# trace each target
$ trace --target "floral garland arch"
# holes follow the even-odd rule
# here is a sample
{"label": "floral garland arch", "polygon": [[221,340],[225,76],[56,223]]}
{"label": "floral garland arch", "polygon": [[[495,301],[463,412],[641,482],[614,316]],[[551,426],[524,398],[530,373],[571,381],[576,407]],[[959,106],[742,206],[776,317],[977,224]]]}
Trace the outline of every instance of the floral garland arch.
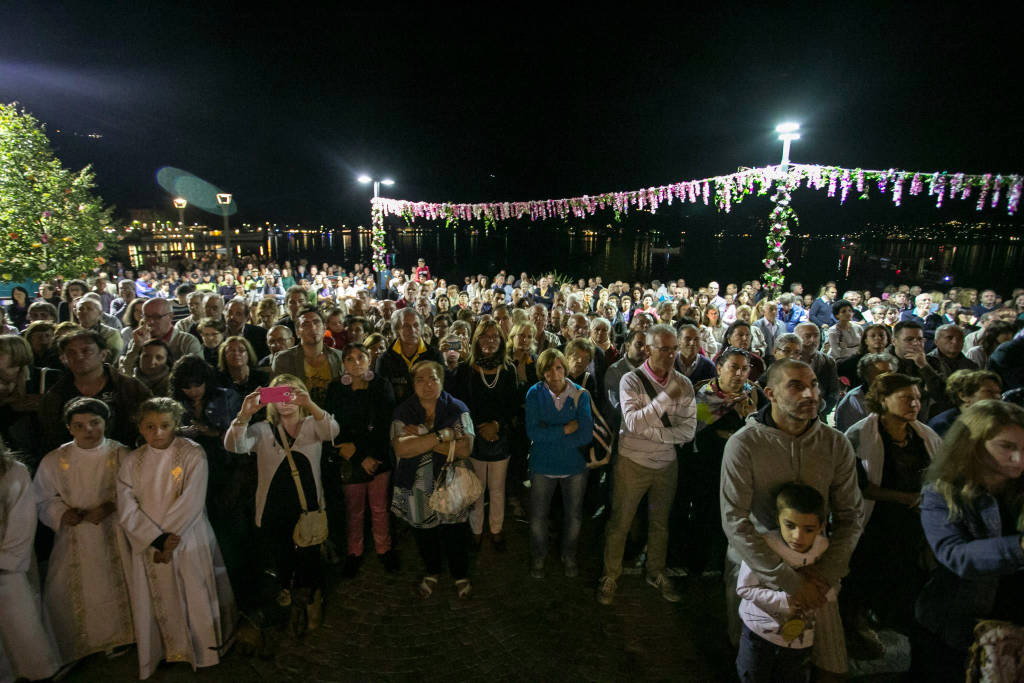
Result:
{"label": "floral garland arch", "polygon": [[791,265],[785,250],[785,241],[799,220],[790,204],[792,192],[802,187],[826,191],[829,197],[839,195],[840,203],[845,203],[853,189],[861,199],[867,199],[872,191],[889,195],[896,206],[901,206],[906,184],[909,195],[919,195],[927,188],[927,195],[936,197],[936,206],[940,208],[946,198],[964,201],[976,197],[976,209],[995,208],[1004,202],[1009,216],[1017,213],[1023,185],[1021,174],[979,174],[852,169],[843,167],[806,164],[790,164],[743,169],[735,173],[637,190],[611,192],[570,198],[505,202],[465,203],[437,203],[378,197],[371,201],[373,264],[378,273],[384,270],[386,252],[384,222],[386,216],[400,216],[411,223],[417,219],[455,221],[476,219],[491,225],[500,220],[528,218],[533,221],[572,216],[582,218],[610,208],[619,217],[634,208],[655,213],[662,204],[672,205],[674,201],[709,204],[713,201],[718,209],[730,212],[732,206],[752,195],[769,196],[774,205],[768,234],[763,279],[766,287],[773,296],[782,288],[785,268]]}

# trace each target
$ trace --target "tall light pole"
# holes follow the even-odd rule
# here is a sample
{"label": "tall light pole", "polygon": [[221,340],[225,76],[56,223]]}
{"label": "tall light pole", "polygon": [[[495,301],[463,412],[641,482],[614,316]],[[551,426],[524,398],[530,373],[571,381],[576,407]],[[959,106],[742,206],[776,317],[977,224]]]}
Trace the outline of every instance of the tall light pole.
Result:
{"label": "tall light pole", "polygon": [[[394,185],[394,180],[389,178],[379,179],[373,178],[366,174],[362,174],[357,178],[358,182],[365,184],[373,182],[373,195],[374,199],[379,198],[379,188],[381,184],[388,186]],[[371,254],[373,253],[374,247],[374,239],[379,236],[383,248],[386,238],[383,227],[382,219],[379,227],[375,224],[372,229],[371,236]],[[378,274],[379,279],[377,296],[382,298],[385,288],[385,284],[384,267]],[[377,234],[379,228],[380,234]]]}
{"label": "tall light pole", "polygon": [[387,178],[383,179],[376,179],[364,174],[356,178],[359,182],[364,184],[373,182],[373,194],[374,198],[379,198],[379,188],[381,184],[388,186],[394,185],[395,181]]}
{"label": "tall light pole", "polygon": [[229,263],[232,256],[231,245],[231,238],[228,215],[228,208],[232,202],[232,194],[228,193],[217,193],[216,198],[218,203],[221,207],[223,219],[223,228],[224,246],[227,252],[227,259]]}
{"label": "tall light pole", "polygon": [[186,199],[182,197],[177,197],[173,199],[173,206],[178,210],[179,216],[179,228],[183,229],[184,225],[184,213],[188,203]]}
{"label": "tall light pole", "polygon": [[781,172],[787,172],[790,161],[790,150],[791,142],[800,138],[799,130],[801,124],[793,122],[785,122],[776,126],[776,132],[779,133],[779,140],[783,141],[783,147],[781,163]]}

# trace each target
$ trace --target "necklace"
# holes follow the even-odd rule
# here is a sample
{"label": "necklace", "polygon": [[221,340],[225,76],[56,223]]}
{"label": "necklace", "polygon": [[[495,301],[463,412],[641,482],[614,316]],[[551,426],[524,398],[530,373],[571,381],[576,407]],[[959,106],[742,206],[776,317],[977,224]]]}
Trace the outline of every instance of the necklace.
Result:
{"label": "necklace", "polygon": [[493,382],[488,382],[487,377],[481,368],[477,368],[481,377],[482,381],[486,388],[491,389],[495,388],[501,373],[501,367],[499,367],[497,372],[495,373]]}

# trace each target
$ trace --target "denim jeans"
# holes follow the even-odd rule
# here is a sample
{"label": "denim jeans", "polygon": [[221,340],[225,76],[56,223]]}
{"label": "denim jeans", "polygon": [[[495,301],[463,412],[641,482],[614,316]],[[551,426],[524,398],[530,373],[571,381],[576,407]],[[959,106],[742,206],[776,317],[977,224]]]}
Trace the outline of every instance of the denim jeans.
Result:
{"label": "denim jeans", "polygon": [[548,548],[548,521],[551,501],[556,488],[560,486],[564,505],[562,543],[561,555],[563,559],[575,560],[577,547],[581,526],[583,500],[586,487],[588,470],[562,479],[535,474],[531,475],[530,504],[530,545],[531,555],[534,560],[546,558]]}
{"label": "denim jeans", "polygon": [[737,673],[741,683],[806,683],[810,676],[810,666],[811,648],[799,649],[785,648],[770,642],[755,634],[744,623],[742,630],[737,657]]}

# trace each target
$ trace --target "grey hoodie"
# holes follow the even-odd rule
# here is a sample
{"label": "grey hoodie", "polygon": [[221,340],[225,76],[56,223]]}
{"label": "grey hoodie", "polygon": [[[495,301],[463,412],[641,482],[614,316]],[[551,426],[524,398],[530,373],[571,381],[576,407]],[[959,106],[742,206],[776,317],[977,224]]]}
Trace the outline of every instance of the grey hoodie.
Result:
{"label": "grey hoodie", "polygon": [[770,548],[761,536],[778,527],[773,493],[781,484],[798,481],[812,486],[822,494],[831,517],[830,547],[814,566],[832,587],[838,587],[841,578],[848,574],[848,562],[863,529],[862,497],[857,480],[855,455],[852,446],[843,434],[816,419],[802,435],[794,437],[776,428],[771,418],[771,404],[749,418],[745,426],[734,434],[726,444],[721,472],[720,505],[723,529],[729,541],[731,558],[738,564],[741,559],[765,581],[790,594],[795,593],[804,580]]}

